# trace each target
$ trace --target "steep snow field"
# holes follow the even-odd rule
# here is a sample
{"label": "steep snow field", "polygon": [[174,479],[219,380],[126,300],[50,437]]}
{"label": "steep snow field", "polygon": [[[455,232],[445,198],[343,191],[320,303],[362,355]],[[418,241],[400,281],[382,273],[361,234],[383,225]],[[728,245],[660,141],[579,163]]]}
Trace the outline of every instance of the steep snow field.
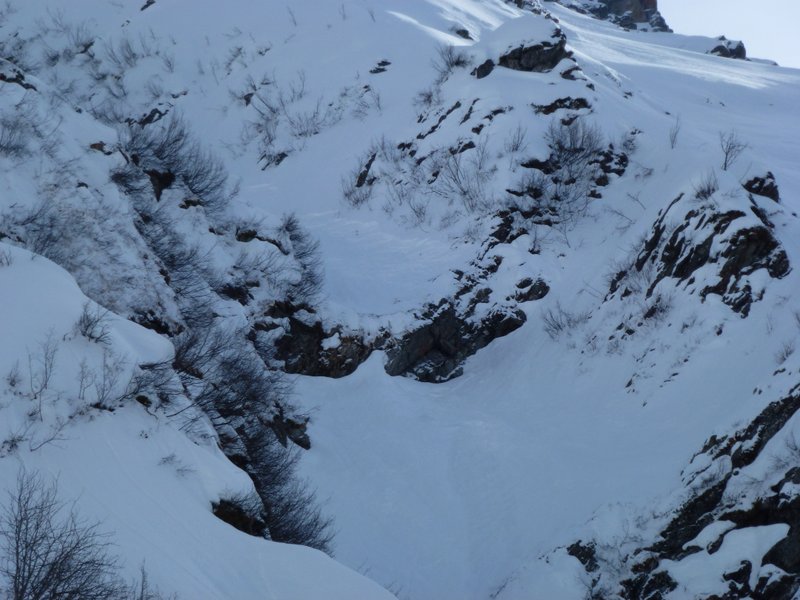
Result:
{"label": "steep snow field", "polygon": [[[797,337],[791,317],[780,305],[791,302],[798,281],[794,275],[772,287],[746,323],[712,298],[703,305],[676,299],[677,309],[618,356],[589,352],[578,332],[573,343],[551,342],[540,325],[542,305],[531,306],[527,325],[470,359],[462,379],[435,386],[385,376],[378,355],[345,381],[301,379],[297,394],[313,413],[311,433],[317,444],[306,458],[306,470],[338,518],[337,556],[395,590],[400,598],[580,598],[585,591],[576,572],[539,567],[531,575],[527,565],[575,537],[575,531],[607,504],[628,504],[633,515],[677,488],[681,469],[708,436],[754,416],[763,406],[751,389],[770,380],[780,342]],[[800,74],[796,71],[710,57],[685,49],[692,41],[675,35],[630,33],[549,5],[561,22],[579,64],[597,88],[595,120],[611,131],[638,127],[645,132],[634,160],[654,171],[649,179],[630,178],[604,201],[637,222],[623,235],[617,227],[626,223],[598,207],[590,220],[571,235],[572,253],[555,241],[556,248],[526,260],[553,282],[554,294],[541,302],[591,310],[602,297],[611,260],[621,258],[662,207],[718,163],[718,133],[734,126],[751,147],[722,185],[731,190],[751,173],[768,166],[780,181],[785,209],[778,218],[780,237],[792,258],[798,255],[794,198],[800,185],[795,167]],[[544,76],[504,72],[474,94],[503,94],[501,103],[542,94],[536,81]],[[681,116],[682,128],[677,149],[670,151],[667,131],[674,119],[665,113]],[[625,386],[634,373],[642,380],[633,394]],[[614,317],[596,313],[590,331]],[[717,323],[725,323],[724,338],[712,334]],[[625,196],[641,192],[642,208]],[[392,270],[377,264],[366,273]],[[464,86],[480,87],[464,76]],[[385,295],[384,280],[375,292]],[[684,333],[681,324],[697,323]],[[769,336],[771,322],[778,334]]]}
{"label": "steep snow field", "polygon": [[[470,75],[473,68],[519,43],[549,38],[556,22],[500,0],[404,0],[165,2],[129,7],[116,2],[28,0],[3,16],[0,31],[10,58],[15,39],[32,40],[14,59],[36,90],[0,82],[4,115],[32,97],[38,120],[54,119],[58,149],[2,161],[0,216],[33,207],[45,192],[90,211],[87,248],[62,260],[71,272],[0,240],[0,375],[19,369],[22,383],[0,382],[0,433],[7,441],[24,432],[16,447],[0,446],[0,487],[11,487],[20,465],[57,476],[64,498],[79,498],[80,513],[103,521],[131,573],[143,562],[161,590],[199,599],[376,599],[397,596],[400,600],[579,599],[587,594],[586,573],[562,548],[583,535],[618,540],[656,529],[655,521],[683,499],[682,471],[710,435],[741,427],[792,386],[799,356],[785,350],[798,338],[797,270],[778,280],[760,268],[745,276],[754,300],[745,319],[713,292],[702,299],[699,290],[717,280],[716,259],[698,268],[689,282],[668,277],[655,285],[656,296],[610,297],[609,282],[639,254],[662,210],[673,227],[689,212],[743,210],[738,227],[756,227],[765,213],[792,266],[800,256],[798,147],[800,71],[706,55],[716,40],[663,33],[626,31],[546,1],[576,62],[564,57],[550,72],[522,72],[498,67],[485,79]],[[118,364],[111,387],[124,387],[136,365],[171,359],[172,347],[164,338],[111,313],[104,344],[75,331],[87,295],[129,318],[140,305],[158,304],[169,317],[177,314],[162,277],[134,231],[133,208],[107,175],[123,158],[87,149],[98,141],[114,148],[118,138],[111,112],[143,118],[154,109],[181,114],[205,147],[220,157],[239,192],[229,207],[231,221],[272,225],[292,211],[319,242],[325,284],[315,312],[326,327],[339,326],[368,340],[387,332],[397,336],[421,323],[421,308],[459,292],[458,271],[500,255],[488,298],[491,305],[507,303],[516,283],[526,277],[546,280],[551,292],[538,302],[523,302],[526,324],[467,359],[462,376],[438,385],[385,374],[382,349],[343,379],[297,375],[291,400],[310,416],[311,447],[299,465],[335,520],[334,561],[317,551],[265,541],[241,533],[211,515],[211,503],[253,485],[219,450],[217,433],[204,420],[187,425],[174,406],[151,411],[133,401],[95,410],[83,406],[84,395],[98,399],[105,384],[79,387],[81,363],[101,379],[111,351]],[[597,126],[604,141],[625,148],[630,162],[575,219],[561,227],[540,224],[493,248],[484,244],[532,159],[548,159],[547,129],[568,115]],[[469,207],[411,167],[412,159],[450,152],[471,140],[488,157],[482,205]],[[380,163],[372,197],[353,207],[342,196],[375,147],[414,143],[415,156]],[[208,234],[209,224],[198,212],[174,210],[214,267],[224,268],[239,249]],[[33,398],[48,338],[59,348],[45,417]],[[722,579],[701,561],[675,565],[673,576],[715,594]],[[725,539],[762,555],[787,531],[774,525]],[[780,186],[781,204],[758,196],[751,207],[742,183],[769,170]],[[230,300],[216,308],[231,331],[261,314]],[[719,135],[734,131],[747,147],[725,171]],[[113,74],[100,86],[79,40],[86,36]],[[467,64],[442,72],[442,45],[454,45]],[[548,336],[547,316],[575,315],[574,323]],[[548,104],[583,97],[587,106],[547,113]],[[714,170],[719,190],[697,200],[697,188]],[[281,116],[267,127],[260,117],[271,105]],[[110,263],[103,253],[116,243],[122,247]],[[730,566],[722,553],[714,556],[720,573]],[[433,89],[437,98],[426,104],[418,94]],[[718,258],[729,238],[711,248]]]}

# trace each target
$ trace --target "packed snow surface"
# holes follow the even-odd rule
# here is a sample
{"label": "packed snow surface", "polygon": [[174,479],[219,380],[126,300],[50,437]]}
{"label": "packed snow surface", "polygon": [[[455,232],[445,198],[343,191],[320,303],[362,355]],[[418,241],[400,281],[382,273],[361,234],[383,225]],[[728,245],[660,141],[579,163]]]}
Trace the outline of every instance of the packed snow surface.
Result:
{"label": "packed snow surface", "polygon": [[[196,599],[348,599],[454,600],[583,598],[578,562],[553,551],[593,528],[619,538],[636,525],[625,520],[658,509],[680,484],[680,472],[710,434],[740,425],[758,413],[768,399],[752,390],[784,391],[771,379],[782,344],[798,335],[792,320],[799,274],[763,283],[764,295],[745,320],[711,294],[705,301],[675,286],[669,313],[616,345],[607,341],[633,306],[603,302],[614,266],[634,254],[662,209],[716,168],[721,190],[712,203],[742,200],[741,182],[771,170],[780,184],[782,203],[771,206],[770,218],[792,264],[800,257],[800,173],[796,168],[800,71],[706,55],[712,40],[660,33],[628,32],[546,1],[581,72],[575,81],[561,76],[569,60],[547,74],[497,69],[482,81],[457,68],[442,82],[440,106],[422,110],[414,98],[437,79],[437,48],[451,43],[477,64],[517,44],[551,37],[555,22],[498,0],[406,0],[157,2],[145,8],[95,0],[72,0],[65,18],[83,21],[110,45],[128,35],[143,56],[121,75],[130,112],[144,116],[155,105],[180,111],[206,145],[218,152],[240,189],[231,210],[254,223],[292,211],[320,242],[325,282],[319,313],[325,321],[372,335],[380,328],[397,333],[414,324],[411,312],[456,291],[453,273],[474,259],[492,216],[433,201],[419,222],[381,197],[355,208],[342,201],[342,185],[375,142],[418,140],[421,155],[470,138],[470,128],[493,109],[507,108],[480,134],[493,161],[492,198],[498,205],[518,177],[520,159],[547,157],[544,136],[550,122],[531,108],[580,94],[592,105],[580,113],[616,144],[636,130],[630,166],[568,231],[539,228],[496,250],[505,259],[497,280],[511,285],[523,275],[542,276],[552,288],[544,300],[523,304],[527,324],[468,359],[462,377],[439,385],[386,375],[383,352],[375,352],[353,375],[340,379],[297,377],[293,400],[310,414],[311,447],[300,466],[336,522],[335,561],[320,553],[249,537],[211,516],[210,505],[226,493],[250,490],[249,479],[222,456],[209,424],[187,433],[181,420],[152,414],[137,404],[82,416],[62,430],[55,416],[36,431],[59,434],[36,451],[27,446],[0,460],[0,482],[9,487],[20,464],[58,477],[64,497],[80,499],[81,512],[104,521],[132,573],[143,560],[160,588]],[[0,242],[11,258],[1,269],[0,374],[26,365],[48,339],[58,341],[58,367],[51,387],[66,418],[82,360],[101,373],[105,358],[100,346],[73,333],[93,281],[92,264],[71,275],[45,259]],[[110,218],[122,220],[126,204],[107,179],[106,157],[85,157],[87,144],[112,140],[117,133],[64,105],[100,102],[84,75],[65,67],[37,70],[36,87],[64,94],[63,152],[80,152],[83,178],[106,199]],[[291,119],[278,128],[276,150],[287,151],[278,165],[264,165],[252,126],[253,108],[241,99],[253,90],[280,88]],[[171,347],[162,337],[111,315],[109,343],[123,368],[170,358]],[[37,171],[34,159],[19,169],[3,166],[3,207],[33,204]],[[43,15],[65,9],[50,0],[28,0],[1,27],[32,32]],[[23,427],[30,409],[11,387],[0,392],[2,436]],[[558,307],[587,317],[555,340],[544,331],[543,314]],[[733,129],[748,146],[742,157],[723,173],[719,134]],[[725,544],[768,544],[786,531],[776,526],[727,538]],[[510,156],[503,143],[519,127],[527,132],[525,156]],[[429,140],[417,136],[458,100],[462,105]],[[675,575],[710,590],[717,584],[683,563]],[[291,126],[323,113],[313,134]],[[681,131],[673,148],[668,134],[678,121]],[[135,248],[119,264],[135,264]],[[324,348],[335,349],[342,341],[336,336]],[[7,82],[2,92],[23,93]]]}

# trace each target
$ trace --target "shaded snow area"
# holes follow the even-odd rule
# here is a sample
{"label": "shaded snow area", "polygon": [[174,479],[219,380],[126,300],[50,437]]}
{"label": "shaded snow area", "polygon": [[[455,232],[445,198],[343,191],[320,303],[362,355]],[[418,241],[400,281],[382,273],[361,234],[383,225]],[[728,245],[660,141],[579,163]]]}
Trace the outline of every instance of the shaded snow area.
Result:
{"label": "shaded snow area", "polygon": [[800,587],[800,308],[796,262],[800,252],[798,148],[800,72],[742,58],[736,42],[671,33],[649,3],[567,2],[480,0],[205,1],[11,0],[0,11],[0,487],[12,493],[22,471],[57,483],[58,498],[109,535],[125,581],[142,567],[160,592],[190,599],[515,600],[741,598],[792,599]]}

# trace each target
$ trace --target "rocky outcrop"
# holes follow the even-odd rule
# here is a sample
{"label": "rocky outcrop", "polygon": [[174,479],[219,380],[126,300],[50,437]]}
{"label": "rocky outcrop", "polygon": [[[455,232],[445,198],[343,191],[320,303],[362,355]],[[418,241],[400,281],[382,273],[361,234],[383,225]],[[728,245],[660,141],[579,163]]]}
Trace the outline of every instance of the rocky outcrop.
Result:
{"label": "rocky outcrop", "polygon": [[608,20],[627,28],[634,28],[643,25],[655,31],[671,31],[663,17],[658,11],[657,0],[557,0],[562,4],[585,13],[591,14],[598,18]]}
{"label": "rocky outcrop", "polygon": [[[640,593],[649,585],[655,592],[667,590],[663,585],[651,585],[656,574],[663,584],[671,580],[662,569],[665,561],[680,561],[688,556],[703,552],[714,554],[721,546],[725,536],[733,531],[776,524],[789,524],[789,533],[764,554],[762,562],[755,565],[744,559],[738,568],[721,575],[728,585],[728,593],[723,597],[732,599],[749,598],[791,599],[800,587],[800,497],[796,491],[796,481],[800,481],[800,470],[793,465],[776,485],[771,486],[771,493],[731,507],[731,499],[742,495],[730,489],[734,479],[760,456],[767,443],[779,433],[800,408],[800,385],[782,399],[767,406],[747,427],[728,436],[710,438],[692,462],[709,465],[690,475],[689,484],[693,483],[711,471],[713,465],[727,465],[721,476],[714,478],[713,483],[704,486],[676,512],[656,543],[645,550],[647,558],[637,560],[631,568],[635,575],[623,583],[631,599],[651,597]],[[719,534],[704,549],[692,542],[700,533],[714,523],[724,524]],[[750,587],[752,569],[758,572],[757,585]]]}
{"label": "rocky outcrop", "polygon": [[[522,278],[502,301],[489,302],[493,292],[485,283],[501,261],[491,261],[489,269],[480,269],[471,275],[457,274],[462,284],[455,296],[427,306],[417,316],[418,326],[399,335],[392,335],[384,329],[376,336],[367,337],[363,333],[345,332],[340,325],[328,329],[310,313],[299,310],[287,315],[272,311],[277,320],[270,322],[264,320],[257,326],[263,331],[269,330],[282,331],[275,339],[276,358],[283,361],[288,373],[339,378],[350,374],[376,350],[384,350],[387,355],[385,370],[391,376],[409,376],[425,382],[440,383],[461,375],[463,362],[494,340],[513,332],[526,322],[525,313],[516,305],[544,298],[551,288],[541,279]],[[288,421],[274,428],[281,439],[287,438],[304,448],[308,443],[304,423]]]}
{"label": "rocky outcrop", "polygon": [[[645,294],[648,298],[653,295],[657,286],[665,279],[673,279],[690,292],[697,292],[703,299],[712,294],[720,296],[722,301],[744,317],[748,315],[752,304],[763,297],[763,287],[757,288],[750,276],[763,268],[771,278],[781,279],[790,272],[790,263],[786,252],[773,234],[773,225],[751,196],[748,204],[742,203],[741,209],[732,208],[722,211],[715,205],[709,204],[698,207],[685,201],[682,195],[672,202],[659,216],[632,267],[640,273],[648,269],[654,270],[652,281]],[[628,274],[621,272],[611,282],[610,295],[620,291],[623,297],[631,293],[623,283]],[[709,264],[716,275],[698,278],[697,271]]]}
{"label": "rocky outcrop", "polygon": [[427,321],[424,325],[391,342],[386,350],[388,359],[385,368],[389,375],[408,375],[425,382],[438,383],[450,380],[462,374],[461,366],[464,360],[486,346],[495,339],[506,335],[521,327],[526,321],[526,315],[519,309],[493,311],[484,319],[472,321],[459,315],[454,304],[448,301],[444,301],[435,307],[429,307],[423,316]]}
{"label": "rocky outcrop", "polygon": [[566,46],[566,37],[560,29],[556,28],[551,38],[535,44],[523,44],[510,50],[501,56],[498,61],[499,65],[510,69],[529,72],[543,72],[551,70],[563,59],[569,55]]}
{"label": "rocky outcrop", "polygon": [[776,202],[780,203],[780,192],[774,176],[772,172],[768,172],[764,175],[754,177],[743,184],[744,189],[750,193],[768,198]]}
{"label": "rocky outcrop", "polygon": [[727,58],[746,60],[747,56],[746,46],[740,41],[729,40],[722,36],[719,39],[719,43],[707,53]]}
{"label": "rocky outcrop", "polygon": [[548,72],[557,66],[564,58],[568,58],[571,54],[566,47],[567,38],[560,28],[555,27],[550,39],[533,42],[528,41],[520,43],[518,46],[510,48],[496,59],[488,59],[473,70],[471,74],[480,79],[489,75],[497,65],[514,70],[526,72]]}
{"label": "rocky outcrop", "polygon": [[[367,342],[360,334],[344,332],[340,325],[326,330],[321,321],[304,319],[292,314],[286,318],[283,335],[275,342],[276,358],[284,361],[285,369],[287,373],[339,378],[352,374],[361,363],[368,358],[376,344]],[[270,326],[262,324],[262,328]]]}
{"label": "rocky outcrop", "polygon": [[[276,303],[255,326],[253,336],[266,333],[272,335],[275,357],[284,362],[284,370],[289,373],[337,378],[349,375],[376,350],[385,351],[387,358],[385,369],[390,376],[408,376],[424,382],[441,383],[462,375],[463,362],[496,339],[514,331],[526,323],[526,315],[519,305],[544,298],[550,291],[549,285],[540,278],[524,277],[506,289],[493,290],[490,286],[503,261],[500,255],[490,255],[491,250],[500,244],[509,244],[518,236],[509,212],[497,217],[497,225],[483,246],[480,259],[473,261],[468,272],[454,271],[458,289],[452,296],[427,305],[413,316],[415,325],[398,334],[383,328],[375,334],[347,331],[341,326],[326,327],[310,307],[297,307],[287,303]],[[282,440],[288,438],[302,447],[306,446],[305,423],[288,422],[273,428]]]}
{"label": "rocky outcrop", "polygon": [[[616,573],[603,572],[602,540],[578,541],[568,547],[567,552],[581,562],[595,589],[603,577],[603,591],[616,590],[614,596],[630,600],[655,600],[664,598],[679,586],[680,569],[673,568],[685,560],[707,560],[709,573],[715,568],[724,570],[718,572],[720,593],[713,595],[696,596],[709,600],[727,599],[792,600],[800,587],[800,470],[797,464],[797,443],[790,441],[780,461],[773,455],[771,471],[766,474],[754,465],[764,452],[768,443],[781,433],[800,409],[800,386],[796,386],[783,398],[768,405],[749,425],[729,435],[711,437],[684,472],[684,481],[691,494],[668,518],[655,539],[626,554],[621,564],[616,563]],[[771,525],[788,526],[788,531],[777,543],[767,544],[754,562],[750,545],[727,544],[724,550],[734,558],[721,562],[712,558],[724,545],[728,536],[748,532],[757,536]],[[747,493],[748,486],[755,488],[753,493]]]}

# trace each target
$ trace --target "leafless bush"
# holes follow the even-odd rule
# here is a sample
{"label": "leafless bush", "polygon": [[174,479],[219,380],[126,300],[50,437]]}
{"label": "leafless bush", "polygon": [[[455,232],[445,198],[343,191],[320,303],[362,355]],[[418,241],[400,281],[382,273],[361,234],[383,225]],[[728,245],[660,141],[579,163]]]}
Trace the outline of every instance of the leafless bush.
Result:
{"label": "leafless bush", "polygon": [[[181,182],[190,193],[197,197],[208,210],[219,210],[229,200],[226,191],[228,178],[226,169],[222,161],[195,140],[184,120],[178,116],[171,116],[161,121],[145,126],[132,124],[122,133],[123,147],[132,164],[143,173],[153,170],[172,175],[173,179]],[[138,180],[125,170],[115,171],[119,185],[138,184]]]}
{"label": "leafless bush", "polygon": [[7,500],[0,513],[0,592],[9,600],[177,600],[177,596],[166,596],[150,584],[147,572],[142,565],[139,577],[128,586],[119,575],[120,561],[112,552],[111,534],[102,531],[100,523],[82,518],[74,507],[60,500],[57,483],[45,481],[42,476],[22,470],[18,474],[15,488],[9,492]]}
{"label": "leafless bush", "polygon": [[51,331],[40,345],[36,353],[28,352],[27,360],[28,368],[29,398],[39,404],[36,413],[42,419],[42,407],[44,394],[49,388],[54,373],[58,348],[58,343],[52,331]]}
{"label": "leafless bush", "polygon": [[118,560],[112,553],[108,534],[102,532],[98,523],[85,520],[59,500],[56,483],[46,483],[41,476],[23,472],[18,475],[16,484],[0,514],[0,579],[5,596],[11,600],[50,600],[71,598],[91,600],[105,600],[120,596],[123,591],[117,573],[119,566]]}
{"label": "leafless bush", "polygon": [[120,357],[107,350],[103,351],[103,360],[99,372],[94,376],[93,383],[95,395],[94,407],[105,409],[110,408],[125,396],[125,390],[121,388],[121,383],[125,365],[125,361]]}
{"label": "leafless bush", "polygon": [[527,130],[520,125],[518,125],[511,133],[504,143],[504,149],[507,154],[514,155],[524,152],[527,148]]}
{"label": "leafless bush", "polygon": [[460,200],[467,212],[472,213],[484,207],[490,200],[486,188],[487,184],[494,174],[496,167],[491,166],[486,140],[482,139],[474,149],[465,151],[459,151],[443,150],[439,156],[439,175],[433,188],[433,193],[451,200]]}
{"label": "leafless bush", "polygon": [[571,330],[586,322],[590,317],[590,313],[576,313],[567,311],[558,302],[553,309],[548,309],[543,312],[542,317],[543,326],[545,331],[551,339],[556,340],[563,333]]}
{"label": "leafless bush", "polygon": [[426,110],[438,106],[442,103],[441,92],[441,86],[437,84],[422,90],[415,95],[413,102],[416,107]]}
{"label": "leafless bush", "polygon": [[149,189],[151,185],[150,181],[141,169],[130,163],[127,163],[111,171],[110,180],[123,192],[128,195],[133,195],[140,194]]}
{"label": "leafless bush", "polygon": [[586,124],[579,119],[568,125],[556,120],[552,123],[544,136],[551,153],[541,170],[534,169],[524,175],[518,185],[521,193],[532,202],[537,214],[537,220],[561,232],[565,239],[569,230],[574,224],[588,209],[591,190],[598,172],[597,157],[602,149],[602,134],[595,126]]}
{"label": "leafless bush", "polygon": [[195,472],[193,468],[187,465],[174,453],[167,454],[159,460],[159,466],[171,467],[179,477],[184,477]]}
{"label": "leafless bush", "polygon": [[675,120],[669,131],[669,136],[670,146],[673,150],[676,148],[678,139],[682,126],[682,121],[680,115],[678,115]]}
{"label": "leafless bush", "polygon": [[137,49],[134,42],[128,37],[123,37],[115,42],[108,42],[105,46],[105,58],[114,68],[117,73],[123,73],[135,67],[141,59],[148,55],[148,49],[144,47]]}
{"label": "leafless bush", "polygon": [[576,178],[583,175],[590,169],[591,161],[601,150],[603,146],[603,135],[596,126],[585,123],[583,119],[579,118],[567,125],[559,120],[552,121],[545,135],[545,139],[551,152],[550,161],[569,176]]}
{"label": "leafless bush", "polygon": [[697,182],[694,185],[694,194],[696,199],[705,201],[711,198],[719,189],[719,182],[715,171],[710,170]]}
{"label": "leafless bush", "polygon": [[302,139],[311,137],[317,135],[325,128],[335,123],[340,119],[340,115],[328,104],[323,103],[321,97],[310,111],[291,111],[283,104],[283,111],[284,117],[289,127],[290,132],[293,137]]}
{"label": "leafless bush", "polygon": [[790,340],[783,343],[780,348],[775,357],[776,358],[776,362],[780,365],[786,362],[794,353],[796,349],[795,341]]}
{"label": "leafless bush", "polygon": [[362,120],[366,118],[369,113],[373,109],[379,113],[382,113],[382,98],[379,92],[370,86],[367,86],[365,90],[358,96],[355,102],[355,106],[352,110],[352,113],[355,118]]}
{"label": "leafless bush", "polygon": [[797,467],[800,462],[800,445],[794,432],[792,432],[784,439],[783,447],[779,453],[771,455],[771,464],[774,470],[779,471],[785,471],[791,468]]}
{"label": "leafless bush", "polygon": [[109,316],[109,312],[98,305],[88,301],[84,303],[82,311],[74,327],[76,332],[91,341],[106,345],[110,340],[110,332],[108,328]]}
{"label": "leafless bush", "polygon": [[30,152],[28,145],[31,139],[32,132],[30,127],[20,115],[16,114],[2,114],[0,117],[0,155],[11,158],[21,158],[27,156]]}
{"label": "leafless bush", "polygon": [[330,553],[333,536],[333,521],[324,515],[308,483],[298,478],[296,470],[299,457],[298,450],[294,448],[284,448],[278,441],[274,433],[269,430],[265,430],[247,442],[248,450],[253,462],[253,477],[257,492],[261,498],[267,511],[267,523],[272,539],[280,542],[306,545]]}
{"label": "leafless bush", "polygon": [[10,368],[5,378],[7,385],[12,389],[16,389],[20,385],[22,381],[22,377],[18,361],[16,361],[14,365]]}
{"label": "leafless bush", "polygon": [[373,195],[373,186],[365,183],[360,186],[356,183],[361,169],[356,169],[352,174],[341,179],[342,195],[346,203],[353,208],[357,208],[367,203]]}
{"label": "leafless bush", "polygon": [[0,112],[0,156],[17,159],[29,156],[36,150],[34,142],[38,143],[40,151],[49,156],[53,155],[53,144],[57,137],[56,132],[60,124],[48,115],[43,114],[37,107],[35,100],[36,96],[26,93],[21,99],[4,111]]}
{"label": "leafless bush", "polygon": [[722,170],[727,171],[730,166],[735,162],[744,150],[748,148],[747,144],[739,138],[736,131],[732,130],[728,132],[719,132],[719,139],[720,147],[723,153],[723,161]]}
{"label": "leafless bush", "polygon": [[300,267],[300,275],[299,280],[291,285],[289,291],[289,298],[295,305],[312,305],[317,301],[322,289],[323,282],[322,265],[318,241],[313,239],[310,235],[300,224],[295,215],[291,214],[284,217],[281,228],[292,244],[292,252]]}
{"label": "leafless bush", "polygon": [[437,50],[437,54],[432,64],[437,74],[437,84],[443,83],[456,69],[469,67],[470,59],[466,52],[458,49],[452,45],[440,45]]}
{"label": "leafless bush", "polygon": [[10,267],[13,263],[13,256],[9,249],[2,249],[0,252],[0,267]]}
{"label": "leafless bush", "polygon": [[171,362],[165,360],[164,362],[150,363],[138,365],[133,371],[126,387],[123,399],[135,399],[149,406],[150,398],[157,398],[165,406],[184,393],[179,380],[172,368]]}

